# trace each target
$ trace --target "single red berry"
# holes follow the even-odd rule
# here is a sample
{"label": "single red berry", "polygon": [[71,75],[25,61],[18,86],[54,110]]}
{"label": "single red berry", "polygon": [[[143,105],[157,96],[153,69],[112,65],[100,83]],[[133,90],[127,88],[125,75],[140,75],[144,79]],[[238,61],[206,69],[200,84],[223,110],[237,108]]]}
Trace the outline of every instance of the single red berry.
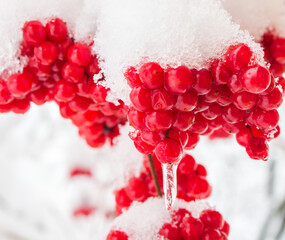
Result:
{"label": "single red berry", "polygon": [[189,150],[194,149],[199,141],[200,138],[198,134],[190,133],[188,133],[188,141],[186,145],[185,144],[184,149]]}
{"label": "single red berry", "polygon": [[233,95],[231,91],[227,85],[222,85],[224,86],[220,87],[219,96],[217,99],[217,103],[222,106],[226,106],[230,105],[233,101]]}
{"label": "single red berry", "polygon": [[201,113],[201,114],[205,119],[212,120],[216,118],[222,114],[224,110],[222,109],[224,108],[219,105],[215,103],[212,103],[208,106],[210,107]]}
{"label": "single red berry", "polygon": [[158,160],[162,163],[175,163],[180,161],[182,157],[182,150],[181,143],[180,145],[177,141],[170,139],[166,139],[161,141],[160,141],[156,146],[154,150],[156,156]]}
{"label": "single red berry", "polygon": [[145,117],[144,113],[138,111],[133,109],[132,109],[128,112],[128,116],[129,124],[136,129],[141,130],[145,128],[146,126],[145,127],[144,115]]}
{"label": "single red berry", "polygon": [[7,86],[8,90],[13,94],[11,95],[18,97],[22,97],[29,93],[32,87],[32,81],[28,74],[22,73],[23,74],[18,73],[17,74],[13,74],[8,77],[7,82]]}
{"label": "single red berry", "polygon": [[164,238],[164,239],[175,240],[180,240],[181,238],[179,231],[179,229],[175,226],[169,223],[165,223],[161,228],[162,229],[160,229],[158,234]]}
{"label": "single red berry", "polygon": [[142,112],[150,111],[152,109],[151,100],[151,91],[143,87],[138,86],[133,88],[130,94],[130,99],[132,103],[136,109]]}
{"label": "single red berry", "polygon": [[126,193],[131,200],[138,201],[144,201],[147,197],[147,193],[148,193],[146,184],[141,180],[137,178],[133,177],[130,179],[129,179],[127,187],[125,188],[126,192]]}
{"label": "single red berry", "polygon": [[265,111],[260,109],[256,109],[253,113],[253,119],[257,127],[258,127],[264,130],[268,130],[272,129],[277,126],[277,125],[279,121],[279,115],[277,111],[278,110]]}
{"label": "single red berry", "polygon": [[241,83],[240,78],[235,74],[234,73],[231,77],[230,79],[229,77],[228,84],[228,85],[230,89],[233,93],[237,93],[241,91],[243,87]]}
{"label": "single red berry", "polygon": [[124,207],[129,207],[132,201],[130,199],[127,195],[125,189],[123,188],[115,192],[115,199],[116,203]]}
{"label": "single red berry", "polygon": [[237,108],[233,105],[232,104],[226,108],[223,113],[222,116],[225,121],[229,123],[235,123],[239,122],[243,120],[245,115],[245,112]]}
{"label": "single red berry", "polygon": [[151,89],[156,89],[164,86],[164,71],[160,66],[159,64],[151,62],[148,63],[146,63],[140,67],[139,72],[139,76],[142,83],[146,88]]}
{"label": "single red berry", "polygon": [[76,112],[81,112],[86,111],[92,102],[89,98],[81,97],[77,95],[78,96],[76,96],[71,100],[70,100],[68,104],[71,109]]}
{"label": "single red berry", "polygon": [[223,240],[223,238],[221,234],[218,230],[214,229],[207,229],[205,233],[203,235],[201,239],[202,240]]}
{"label": "single red berry", "polygon": [[[188,136],[187,132],[180,131],[175,129],[172,129],[168,130],[168,137],[175,140],[179,143],[180,143],[183,148],[187,143],[188,141]],[[162,135],[165,136],[165,134]],[[164,139],[163,137],[162,141]]]}
{"label": "single red berry", "polygon": [[196,81],[194,83],[192,87],[197,93],[199,95],[204,95],[210,92],[212,85],[212,83],[213,79],[211,74],[208,70],[204,69],[200,69],[202,70],[195,72]]}
{"label": "single red berry", "polygon": [[62,80],[61,80],[57,82],[55,88],[55,93],[54,97],[57,101],[62,102],[66,102],[71,100],[75,97],[76,93],[76,86],[73,84],[69,82]]}
{"label": "single red berry", "polygon": [[192,126],[190,127],[189,132],[189,133],[202,134],[206,132],[208,128],[208,122],[204,117],[199,114],[196,114],[195,116],[195,120]]}
{"label": "single red berry", "polygon": [[159,141],[160,143],[160,141],[165,139],[165,135],[161,132],[155,132],[146,130],[141,132],[141,137],[143,141],[149,144],[155,146]]}
{"label": "single red berry", "polygon": [[225,64],[219,61],[215,61],[212,65],[211,67],[211,71],[213,75],[214,83],[218,85],[222,84],[226,84],[230,78],[232,74],[230,70],[227,68]]}
{"label": "single red berry", "polygon": [[146,114],[145,119],[145,123],[148,129],[152,131],[165,131],[169,129],[172,125],[173,121],[173,113],[170,111],[156,111]]}
{"label": "single red berry", "polygon": [[133,140],[134,144],[138,151],[144,154],[149,154],[153,153],[154,149],[154,146],[147,143],[142,140],[141,135],[135,132],[136,133],[131,133],[129,134],[131,139]]}
{"label": "single red berry", "polygon": [[177,112],[177,114],[175,116],[173,124],[173,127],[181,131],[187,131],[193,124],[195,117],[194,113],[192,112]]}
{"label": "single red berry", "polygon": [[46,41],[38,45],[34,48],[34,55],[41,64],[46,65],[50,65],[57,59],[59,52],[58,48],[56,45],[49,41]]}
{"label": "single red berry", "polygon": [[259,65],[253,65],[255,66],[251,66],[244,69],[240,76],[240,80],[242,85],[245,90],[251,93],[255,93],[256,94],[264,92],[269,86],[270,85],[271,77],[269,71],[265,68]]}
{"label": "single red berry", "polygon": [[229,48],[228,52],[226,54],[226,63],[227,65],[231,70],[236,72],[241,71],[241,70],[249,65],[253,54],[251,50],[247,45],[243,44],[239,44]]}
{"label": "single red berry", "polygon": [[270,110],[276,109],[280,106],[283,101],[283,95],[281,91],[276,87],[272,92],[267,95],[263,96],[260,97],[258,105],[261,109],[269,111]]}
{"label": "single red berry", "polygon": [[91,51],[89,46],[85,44],[80,43],[76,43],[69,48],[67,54],[68,60],[72,63],[78,66],[87,66],[89,63],[91,59]]}
{"label": "single red berry", "polygon": [[12,104],[12,109],[11,109],[14,113],[19,114],[23,114],[27,112],[30,108],[30,104],[29,100],[25,99],[15,99],[11,102]]}
{"label": "single red berry", "polygon": [[109,234],[108,235],[106,240],[128,240],[128,236],[124,232],[116,230],[111,230]]}
{"label": "single red berry", "polygon": [[97,56],[95,55],[94,57],[93,55],[89,63],[86,67],[86,71],[89,76],[92,77],[96,74],[98,74],[101,70],[101,68],[99,66],[99,62]]}
{"label": "single red berry", "polygon": [[29,97],[31,101],[38,105],[42,105],[43,104],[48,100],[49,96],[49,91],[46,87],[42,87],[34,91],[29,94]]}
{"label": "single red berry", "polygon": [[48,37],[51,41],[56,42],[62,42],[66,39],[68,32],[67,27],[65,22],[58,18],[52,18],[46,25],[46,29]]}
{"label": "single red berry", "polygon": [[205,95],[204,96],[203,100],[208,103],[211,103],[217,101],[218,97],[219,99],[221,88],[221,86],[213,85],[211,91]]}
{"label": "single red berry", "polygon": [[184,239],[199,240],[201,237],[203,233],[204,229],[204,225],[201,220],[192,217],[192,216],[189,216],[185,217],[180,225],[180,228],[181,234]]}
{"label": "single red berry", "polygon": [[96,123],[91,126],[84,126],[79,129],[79,135],[85,138],[94,139],[96,139],[100,137],[104,132],[104,128],[103,124]]}
{"label": "single red berry", "polygon": [[230,227],[230,226],[227,221],[224,221],[224,223],[221,229],[219,230],[222,232],[226,234],[227,237],[229,235]]}
{"label": "single red berry", "polygon": [[63,78],[71,82],[77,83],[80,82],[86,77],[85,74],[84,68],[67,62],[63,65],[61,73]]}
{"label": "single red berry", "polygon": [[175,97],[169,92],[163,88],[161,88],[151,92],[151,94],[152,108],[155,110],[168,110],[172,109],[175,103]]}
{"label": "single red berry", "polygon": [[0,113],[6,113],[12,111],[13,106],[12,102],[10,102],[6,104],[0,104]]}
{"label": "single red berry", "polygon": [[235,106],[241,110],[247,110],[251,109],[255,107],[258,101],[258,95],[247,92],[240,92],[240,93],[235,94],[233,102]]}
{"label": "single red berry", "polygon": [[277,80],[277,83],[276,84],[280,89],[283,95],[285,94],[285,78],[281,77],[280,76]]}
{"label": "single red berry", "polygon": [[205,226],[209,228],[219,229],[223,226],[224,222],[222,215],[217,211],[213,210],[205,210],[200,214],[200,218],[204,225]]}
{"label": "single red berry", "polygon": [[68,107],[68,104],[61,102],[59,104],[59,108],[61,116],[64,118],[68,119],[75,115],[77,113],[70,109],[69,105]]}
{"label": "single red berry", "polygon": [[261,137],[257,137],[256,139],[255,137],[250,139],[246,147],[246,150],[250,158],[254,159],[259,160],[267,161],[268,157],[268,153],[269,149],[268,144],[265,138]]}
{"label": "single red berry", "polygon": [[196,106],[198,101],[198,97],[196,93],[192,90],[190,90],[185,93],[181,95],[178,96],[177,99],[175,106],[176,109],[183,112],[189,112],[193,110]]}
{"label": "single red berry", "polygon": [[42,24],[41,22],[37,21],[28,21],[30,22],[26,22],[23,29],[23,38],[25,43],[29,45],[35,45],[44,42],[46,39],[46,32],[45,28]]}
{"label": "single red berry", "polygon": [[189,154],[185,154],[185,156],[184,156],[179,164],[178,168],[178,172],[182,174],[188,174],[192,172],[193,172],[196,167],[196,163],[194,158],[190,155]]}
{"label": "single red berry", "polygon": [[106,136],[104,134],[100,135],[97,139],[93,138],[87,138],[85,139],[87,144],[91,147],[94,148],[98,148],[103,147],[106,141]]}
{"label": "single red berry", "polygon": [[165,83],[166,88],[171,92],[175,94],[181,94],[186,92],[191,86],[191,85],[194,81],[194,77],[192,73],[188,68],[184,66],[181,66],[175,69],[168,69],[166,74]]}

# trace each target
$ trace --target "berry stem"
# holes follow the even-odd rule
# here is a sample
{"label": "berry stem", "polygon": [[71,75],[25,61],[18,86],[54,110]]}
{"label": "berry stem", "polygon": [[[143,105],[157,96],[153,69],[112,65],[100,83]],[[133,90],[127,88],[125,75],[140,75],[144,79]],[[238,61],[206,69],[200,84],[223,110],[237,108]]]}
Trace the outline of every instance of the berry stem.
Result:
{"label": "berry stem", "polygon": [[252,131],[249,125],[245,126],[248,128],[251,134],[252,138],[254,138],[253,132]]}
{"label": "berry stem", "polygon": [[152,155],[150,154],[146,155],[148,156],[149,165],[150,165],[151,174],[155,184],[156,191],[159,197],[162,197],[162,194],[160,186],[158,180],[156,171],[153,161]]}

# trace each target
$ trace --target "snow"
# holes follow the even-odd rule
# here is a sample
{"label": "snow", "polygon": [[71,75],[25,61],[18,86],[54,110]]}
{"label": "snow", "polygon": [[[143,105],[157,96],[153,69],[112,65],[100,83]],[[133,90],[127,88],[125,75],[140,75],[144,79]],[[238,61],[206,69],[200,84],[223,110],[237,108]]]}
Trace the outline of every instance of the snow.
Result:
{"label": "snow", "polygon": [[190,212],[191,212],[193,217],[198,218],[201,212],[206,209],[210,209],[209,205],[205,202],[200,201],[187,203],[182,200],[177,199],[176,203],[172,211],[167,211],[164,206],[164,200],[160,198],[150,198],[143,203],[133,203],[129,209],[121,215],[115,219],[112,225],[112,229],[121,230],[127,234],[130,239],[134,240],[157,239],[157,234],[164,223],[171,222],[171,212],[179,209],[184,208]]}
{"label": "snow", "polygon": [[230,16],[221,6],[220,1],[214,0],[180,0],[176,1],[166,0],[123,0],[119,1],[115,0],[105,0],[102,4],[102,8],[98,18],[98,31],[95,38],[95,50],[99,55],[101,59],[101,64],[106,80],[106,84],[111,88],[112,92],[108,98],[112,100],[118,98],[128,103],[128,95],[130,90],[123,75],[126,69],[131,66],[138,66],[147,61],[152,61],[160,63],[163,67],[185,65],[191,68],[198,68],[207,67],[213,59],[220,58],[227,48],[231,45],[238,43],[245,43],[251,47],[259,60],[263,57],[263,53],[259,45],[253,42],[248,32],[240,30],[238,25],[232,22]]}
{"label": "snow", "polygon": [[247,30],[255,37],[257,41],[261,40],[263,34],[269,30],[274,30],[275,33],[280,36],[285,37],[285,4],[284,0],[249,0],[223,0],[223,5],[227,11],[231,14],[234,21],[239,24],[242,28]]}

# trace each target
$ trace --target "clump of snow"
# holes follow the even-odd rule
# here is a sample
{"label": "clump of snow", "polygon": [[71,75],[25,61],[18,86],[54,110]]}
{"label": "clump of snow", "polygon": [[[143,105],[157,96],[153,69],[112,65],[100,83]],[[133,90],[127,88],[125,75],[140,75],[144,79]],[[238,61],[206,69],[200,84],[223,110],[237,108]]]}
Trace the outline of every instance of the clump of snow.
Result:
{"label": "clump of snow", "polygon": [[261,40],[263,34],[269,30],[274,30],[275,33],[280,36],[285,37],[285,4],[284,0],[249,0],[224,0],[223,4],[226,10],[231,14],[234,21],[241,25],[242,28],[247,30],[255,37],[257,41]]}
{"label": "clump of snow", "polygon": [[123,74],[128,67],[133,66],[138,66],[147,61],[154,61],[160,63],[163,67],[170,66],[186,65],[191,68],[198,68],[207,67],[213,59],[220,58],[225,51],[229,46],[240,42],[249,45],[253,50],[258,59],[262,58],[263,54],[259,45],[253,42],[251,37],[248,32],[240,30],[239,26],[231,21],[231,17],[223,8],[220,1],[212,0],[180,0],[176,1],[168,0],[105,0],[102,4],[100,13],[98,19],[98,30],[95,39],[95,49],[98,53],[101,59],[101,65],[108,84],[112,91],[109,97],[116,98],[120,98],[127,102],[130,89],[124,79]]}
{"label": "clump of snow", "polygon": [[175,205],[172,209],[172,211],[167,211],[164,206],[164,200],[161,198],[150,198],[143,203],[135,202],[132,204],[130,208],[114,220],[112,229],[121,230],[127,234],[130,239],[134,240],[157,239],[157,234],[164,223],[171,222],[171,213],[181,208],[187,209],[191,213],[193,217],[198,218],[201,212],[206,209],[210,209],[209,205],[205,202],[201,201],[192,202],[188,203],[178,198]]}

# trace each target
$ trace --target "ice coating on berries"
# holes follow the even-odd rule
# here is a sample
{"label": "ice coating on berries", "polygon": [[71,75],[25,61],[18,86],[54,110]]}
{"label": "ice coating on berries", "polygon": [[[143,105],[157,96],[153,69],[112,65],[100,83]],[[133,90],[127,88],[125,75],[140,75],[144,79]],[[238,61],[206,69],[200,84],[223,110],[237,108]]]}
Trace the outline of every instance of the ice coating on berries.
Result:
{"label": "ice coating on berries", "polygon": [[[120,98],[128,104],[129,89],[123,75],[127,69],[132,66],[139,66],[149,62],[154,62],[158,63],[163,67],[175,68],[183,65],[189,68],[197,68],[198,70],[204,67],[208,67],[211,60],[220,58],[229,46],[236,44],[237,42],[246,44],[252,49],[254,54],[257,59],[261,60],[262,56],[262,51],[260,47],[252,41],[248,33],[239,29],[239,26],[231,22],[230,16],[223,10],[219,1],[207,0],[198,1],[192,0],[191,1],[179,0],[179,2],[163,1],[133,1],[125,0],[122,2],[111,0],[102,2],[102,13],[99,17],[100,24],[95,40],[95,48],[101,58],[101,66],[113,94],[112,98]],[[117,9],[124,4],[124,12],[115,11],[112,9]]]}

